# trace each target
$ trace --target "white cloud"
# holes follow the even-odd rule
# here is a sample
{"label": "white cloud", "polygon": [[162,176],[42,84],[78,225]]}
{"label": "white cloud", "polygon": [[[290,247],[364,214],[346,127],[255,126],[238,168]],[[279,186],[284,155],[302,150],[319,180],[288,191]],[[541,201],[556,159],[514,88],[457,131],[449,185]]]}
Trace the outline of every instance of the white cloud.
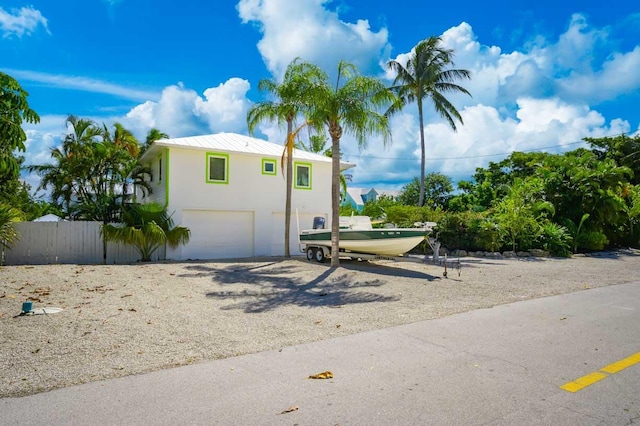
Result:
{"label": "white cloud", "polygon": [[335,68],[340,60],[346,58],[357,65],[361,72],[366,73],[378,69],[379,57],[389,48],[387,29],[383,28],[376,32],[371,29],[368,20],[358,20],[354,23],[341,21],[337,13],[326,9],[327,0],[299,0],[294,2],[287,0],[240,0],[237,6],[238,11],[243,23],[254,22],[264,36],[258,44],[258,48],[270,72],[278,79],[282,76],[288,64],[297,57],[315,63],[330,73]]}
{"label": "white cloud", "polygon": [[[471,70],[472,80],[459,82],[474,96],[453,95],[447,96],[461,113],[464,121],[456,133],[437,115],[428,102],[425,109],[427,170],[446,173],[454,179],[467,178],[478,167],[484,167],[491,161],[499,161],[512,152],[543,149],[554,152],[578,148],[583,137],[610,136],[634,131],[628,121],[618,117],[605,118],[597,109],[597,104],[640,89],[640,44],[626,52],[609,52],[608,29],[591,28],[584,16],[573,15],[566,31],[552,42],[536,35],[525,49],[505,53],[500,47],[482,45],[477,39],[471,26],[465,22],[442,33],[443,44],[454,51],[455,67]],[[358,166],[354,171],[354,186],[367,186],[376,182],[406,182],[419,175],[420,153],[416,105],[412,104],[405,108],[402,119],[392,122],[394,145],[387,153],[375,148],[362,155],[398,159],[394,160],[360,157],[358,151],[346,149]],[[412,52],[398,54],[395,59],[404,63]],[[552,147],[565,145],[555,151]],[[387,80],[394,76],[386,73]],[[408,157],[414,161],[404,161]]]}
{"label": "white cloud", "polygon": [[194,90],[186,88],[181,84],[170,86],[164,89],[158,102],[148,101],[136,107],[129,112],[123,122],[138,134],[144,134],[152,127],[158,128],[172,137],[188,136],[205,133],[230,132],[246,133],[246,114],[251,102],[245,97],[250,87],[248,81],[237,78],[232,78],[214,88],[205,89],[203,97],[199,96]]}
{"label": "white cloud", "polygon": [[33,34],[38,27],[41,26],[48,32],[47,20],[39,11],[30,6],[17,9],[12,9],[8,12],[1,7],[0,8],[0,32],[3,33],[3,38],[8,38],[13,35],[20,37]]}
{"label": "white cloud", "polygon": [[[469,178],[477,167],[485,167],[489,161],[500,161],[514,151],[524,151],[544,149],[550,152],[562,152],[579,148],[583,137],[601,137],[630,132],[630,126],[627,121],[615,119],[608,123],[603,116],[586,105],[571,105],[556,99],[542,99],[522,98],[517,100],[516,118],[504,117],[496,107],[478,104],[461,110],[465,125],[459,127],[457,132],[453,132],[446,123],[439,121],[430,122],[425,126],[426,172],[440,172],[449,176],[455,181]],[[393,124],[393,145],[387,150],[383,150],[380,144],[370,143],[370,149],[364,153],[359,153],[353,144],[346,139],[342,146],[347,160],[356,162],[357,166],[352,172],[355,186],[378,186],[399,189],[403,184],[418,176],[420,161],[419,128],[415,114],[408,111],[395,118]]]}
{"label": "white cloud", "polygon": [[151,99],[158,99],[157,92],[142,90],[90,78],[78,76],[72,76],[56,74],[51,74],[27,70],[7,69],[6,72],[10,74],[16,79],[41,83],[54,87],[96,93],[100,93],[107,94],[131,100],[140,101]]}

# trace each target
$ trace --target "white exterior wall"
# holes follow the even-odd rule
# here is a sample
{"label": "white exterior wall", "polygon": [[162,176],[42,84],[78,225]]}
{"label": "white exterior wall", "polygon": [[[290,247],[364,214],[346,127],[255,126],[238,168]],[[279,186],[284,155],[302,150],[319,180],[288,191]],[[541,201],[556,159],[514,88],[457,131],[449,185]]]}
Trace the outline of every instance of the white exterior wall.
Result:
{"label": "white exterior wall", "polygon": [[[207,154],[215,151],[170,147],[168,175],[169,182],[168,211],[173,214],[174,224],[189,226],[192,234],[191,242],[174,250],[168,249],[167,258],[182,260],[193,258],[222,258],[284,255],[284,218],[286,182],[281,171],[280,159],[253,154],[229,153],[228,184],[207,183]],[[312,164],[312,188],[308,190],[294,188],[292,196],[292,220],[290,246],[291,254],[299,254],[296,213],[297,208],[301,229],[311,228],[314,216],[324,216],[329,222],[331,209],[331,162],[303,162]],[[262,174],[262,158],[276,159],[276,176]],[[153,199],[164,193],[162,189],[156,191],[154,186]]]}
{"label": "white exterior wall", "polygon": [[[151,162],[147,164],[151,169],[152,180],[149,183],[151,190],[151,194],[143,194],[140,188],[136,187],[136,198],[138,202],[145,203],[154,202],[164,206],[166,202],[167,167],[168,149],[164,148],[155,156],[154,156]],[[160,161],[162,161],[162,170],[160,167]]]}

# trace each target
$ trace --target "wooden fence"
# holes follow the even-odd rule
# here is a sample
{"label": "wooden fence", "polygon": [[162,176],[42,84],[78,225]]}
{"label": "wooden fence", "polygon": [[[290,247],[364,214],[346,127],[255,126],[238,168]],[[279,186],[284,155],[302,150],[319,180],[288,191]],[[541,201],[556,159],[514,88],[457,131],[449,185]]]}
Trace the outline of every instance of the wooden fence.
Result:
{"label": "wooden fence", "polygon": [[[62,222],[21,222],[14,225],[19,235],[19,240],[13,244],[11,248],[6,248],[4,255],[4,264],[9,265],[40,264],[103,264],[103,243],[100,233],[100,222],[72,221]],[[113,243],[108,243],[106,263],[111,264],[133,263],[140,259],[139,253],[131,246]],[[166,256],[165,249],[161,247],[152,255],[152,260],[164,260]]]}

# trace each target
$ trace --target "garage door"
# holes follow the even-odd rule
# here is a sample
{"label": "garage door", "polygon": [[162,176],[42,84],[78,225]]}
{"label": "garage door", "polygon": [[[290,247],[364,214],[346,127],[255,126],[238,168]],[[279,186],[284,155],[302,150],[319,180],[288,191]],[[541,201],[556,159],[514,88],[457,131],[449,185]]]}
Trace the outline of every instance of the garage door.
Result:
{"label": "garage door", "polygon": [[186,210],[184,209],[182,224],[191,230],[191,237],[189,243],[182,248],[182,259],[214,259],[254,257],[254,213],[243,211]]}

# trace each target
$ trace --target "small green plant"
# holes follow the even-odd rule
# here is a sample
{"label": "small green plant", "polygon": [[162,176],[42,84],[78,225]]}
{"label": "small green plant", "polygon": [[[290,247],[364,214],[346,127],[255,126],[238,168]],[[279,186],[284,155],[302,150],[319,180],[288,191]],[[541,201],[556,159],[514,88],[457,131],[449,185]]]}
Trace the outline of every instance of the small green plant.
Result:
{"label": "small green plant", "polygon": [[571,253],[571,246],[572,238],[568,230],[564,227],[552,222],[547,222],[542,225],[542,230],[539,241],[543,249],[547,250],[551,255],[562,257],[570,257]]}
{"label": "small green plant", "polygon": [[172,218],[166,213],[166,208],[154,203],[148,204],[134,204],[123,209],[122,218],[122,224],[118,225],[105,224],[101,227],[101,232],[106,241],[120,242],[129,245],[133,245],[140,254],[143,262],[151,260],[151,255],[160,247],[166,244],[173,248],[188,242],[190,237],[190,229],[180,226],[174,227]]}

